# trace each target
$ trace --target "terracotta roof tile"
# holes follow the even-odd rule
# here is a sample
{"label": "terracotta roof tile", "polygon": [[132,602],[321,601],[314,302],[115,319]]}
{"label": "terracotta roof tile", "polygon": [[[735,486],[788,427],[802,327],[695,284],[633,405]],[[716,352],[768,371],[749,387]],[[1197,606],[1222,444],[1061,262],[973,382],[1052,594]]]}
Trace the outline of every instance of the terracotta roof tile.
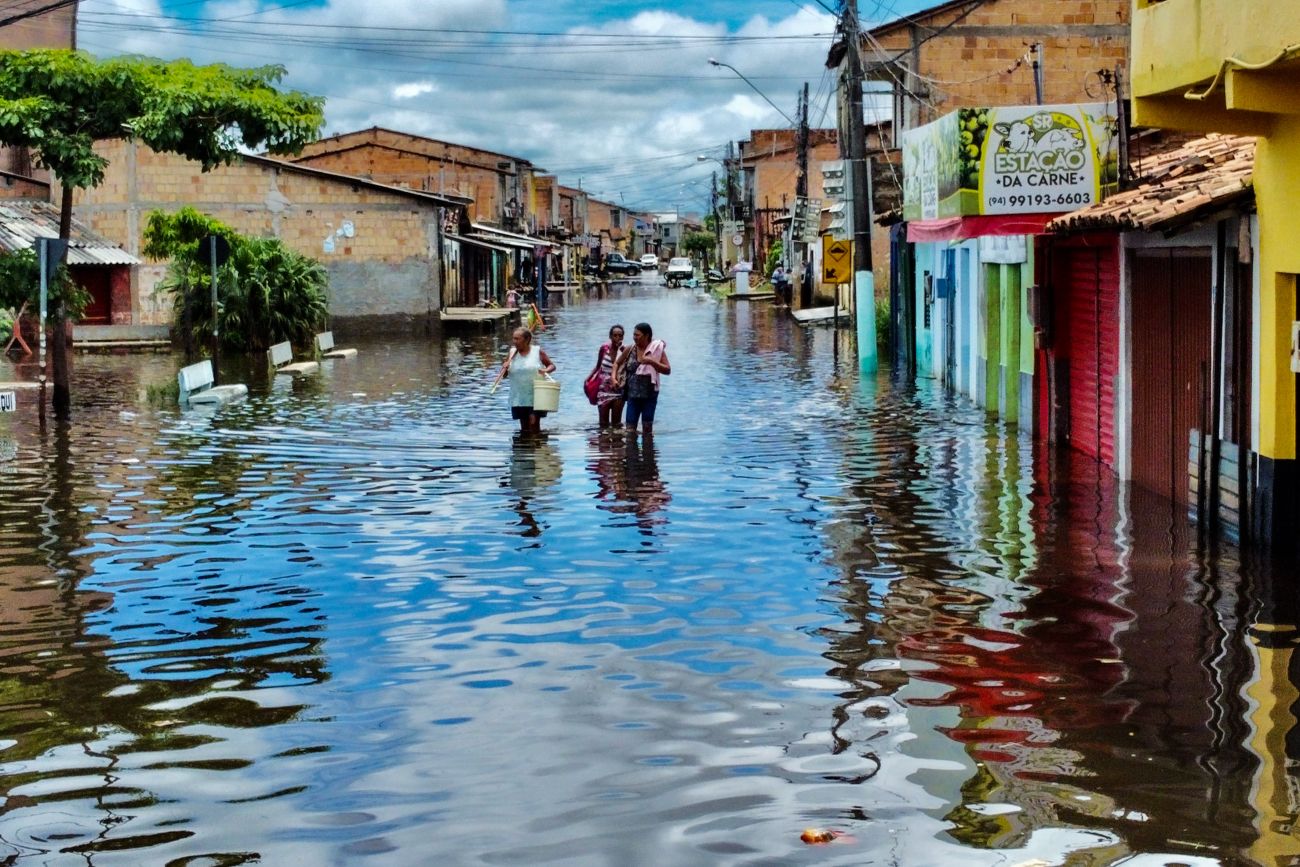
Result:
{"label": "terracotta roof tile", "polygon": [[1145,231],[1170,231],[1228,209],[1248,208],[1253,202],[1253,176],[1255,138],[1213,134],[1147,158],[1142,166],[1144,174],[1137,187],[1112,196],[1104,201],[1054,219],[1048,226],[1049,231],[1064,232],[1088,230]]}

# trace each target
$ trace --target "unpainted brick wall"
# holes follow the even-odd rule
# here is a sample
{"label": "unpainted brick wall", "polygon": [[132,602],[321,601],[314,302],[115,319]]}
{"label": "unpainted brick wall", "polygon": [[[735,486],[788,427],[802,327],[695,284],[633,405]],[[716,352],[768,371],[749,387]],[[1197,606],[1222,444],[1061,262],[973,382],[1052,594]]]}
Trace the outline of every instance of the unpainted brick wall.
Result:
{"label": "unpainted brick wall", "polygon": [[[332,315],[340,317],[381,315],[427,317],[437,308],[440,263],[436,242],[440,209],[435,202],[251,162],[242,162],[203,173],[197,163],[121,142],[105,142],[97,148],[110,162],[102,186],[78,194],[76,213],[97,232],[139,256],[148,213],[155,209],[173,211],[188,204],[250,236],[279,238],[289,247],[323,262],[331,274]],[[151,264],[137,270],[136,301],[140,325],[169,321],[170,299],[156,297],[155,287],[165,270]],[[346,221],[353,225],[352,238],[338,235]],[[335,251],[325,253],[325,239],[332,238]]]}
{"label": "unpainted brick wall", "polygon": [[[1014,66],[1036,41],[1043,43],[1044,103],[1102,102],[1111,99],[1096,73],[1128,65],[1129,0],[992,0],[960,20],[955,10],[925,19],[915,27],[906,24],[884,30],[864,42],[864,55],[868,64],[897,58],[917,74],[904,82],[921,101],[911,100],[915,114],[911,119],[921,125],[961,107],[1031,104],[1037,99],[1031,63]],[[883,71],[876,76],[885,83],[896,86],[898,76]],[[1125,28],[1121,33],[1098,35],[1098,26]],[[911,50],[914,39],[923,42],[914,54]],[[981,28],[990,28],[985,36]]]}

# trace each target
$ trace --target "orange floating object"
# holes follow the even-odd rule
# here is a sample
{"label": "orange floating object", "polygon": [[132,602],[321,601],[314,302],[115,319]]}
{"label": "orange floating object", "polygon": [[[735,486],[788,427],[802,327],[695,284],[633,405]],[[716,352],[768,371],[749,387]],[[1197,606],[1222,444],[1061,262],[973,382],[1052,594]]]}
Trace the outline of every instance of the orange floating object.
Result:
{"label": "orange floating object", "polygon": [[804,843],[813,845],[833,842],[841,833],[828,829],[806,828],[802,833],[800,838]]}

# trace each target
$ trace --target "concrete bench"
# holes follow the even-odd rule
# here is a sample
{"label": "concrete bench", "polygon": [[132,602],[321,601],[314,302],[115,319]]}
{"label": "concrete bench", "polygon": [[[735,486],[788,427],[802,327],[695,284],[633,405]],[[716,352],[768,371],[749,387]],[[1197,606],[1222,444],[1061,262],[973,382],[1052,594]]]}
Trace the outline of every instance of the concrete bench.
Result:
{"label": "concrete bench", "polygon": [[211,360],[205,360],[181,369],[178,374],[179,396],[181,404],[225,404],[247,396],[247,386],[242,384],[213,385],[214,378]]}
{"label": "concrete bench", "polygon": [[339,349],[335,347],[332,331],[316,334],[316,345],[322,358],[352,358],[357,356],[358,352],[355,348],[347,348]]}
{"label": "concrete bench", "polygon": [[318,361],[293,362],[292,345],[287,341],[271,346],[267,353],[271,365],[276,375],[303,375],[317,371],[319,367]]}

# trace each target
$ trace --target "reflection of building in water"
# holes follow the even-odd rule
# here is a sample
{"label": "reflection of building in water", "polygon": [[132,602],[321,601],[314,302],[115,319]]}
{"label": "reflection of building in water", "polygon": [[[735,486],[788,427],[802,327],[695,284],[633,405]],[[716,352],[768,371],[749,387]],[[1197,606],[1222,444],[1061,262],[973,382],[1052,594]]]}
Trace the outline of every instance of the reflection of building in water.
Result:
{"label": "reflection of building in water", "polygon": [[[1300,701],[1300,668],[1295,651],[1300,639],[1300,610],[1290,578],[1265,573],[1259,590],[1265,602],[1245,641],[1253,677],[1244,693],[1248,700],[1246,746],[1255,762],[1248,799],[1255,814],[1253,822],[1255,838],[1247,852],[1254,863],[1269,865],[1292,865],[1300,863],[1300,763],[1300,720],[1296,717]],[[1280,588],[1273,580],[1289,582]]]}
{"label": "reflection of building in water", "polygon": [[624,440],[599,437],[591,439],[593,457],[588,467],[597,482],[598,508],[616,515],[632,515],[638,527],[647,532],[668,522],[664,510],[672,498],[665,484],[660,478],[657,460],[657,448],[652,438],[649,442],[633,436]]}
{"label": "reflection of building in water", "polygon": [[546,489],[558,483],[562,475],[563,465],[560,455],[548,442],[548,434],[515,435],[507,476],[502,486],[509,488],[515,501],[512,507],[520,517],[521,535],[532,538],[542,535],[543,527],[533,513],[533,501]]}
{"label": "reflection of building in water", "polygon": [[[936,734],[965,751],[973,770],[958,794],[934,782],[931,793],[948,798],[952,838],[976,848],[1020,848],[1040,829],[1068,826],[1106,829],[1087,863],[1107,863],[1130,852],[1243,853],[1254,839],[1248,807],[1245,708],[1236,697],[1251,674],[1232,636],[1241,634],[1241,603],[1234,578],[1198,568],[1182,517],[1129,494],[1092,463],[1021,460],[1016,438],[981,427],[948,438],[927,432],[925,399],[912,406],[870,406],[853,454],[844,472],[855,500],[839,510],[825,532],[839,566],[847,627],[830,635],[832,671],[849,685],[832,727],[837,750],[867,750],[875,734],[866,715],[884,696],[907,713],[888,724],[910,726],[926,756],[949,755]],[[1271,783],[1275,815],[1294,809],[1281,770]],[[1295,724],[1287,703],[1285,733],[1255,751],[1274,750],[1275,762],[1286,762],[1283,744]],[[925,681],[943,688],[925,695]]]}

